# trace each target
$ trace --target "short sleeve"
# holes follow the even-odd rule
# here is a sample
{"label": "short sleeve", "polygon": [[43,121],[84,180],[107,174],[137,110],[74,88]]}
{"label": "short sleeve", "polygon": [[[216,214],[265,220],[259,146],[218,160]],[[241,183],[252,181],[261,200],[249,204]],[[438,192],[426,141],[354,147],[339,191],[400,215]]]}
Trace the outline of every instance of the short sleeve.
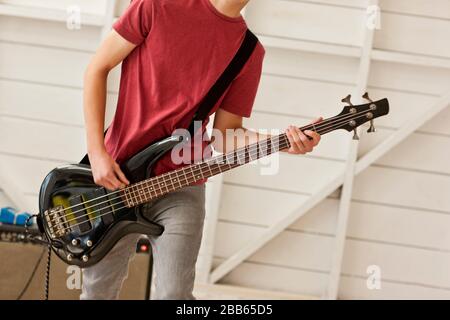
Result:
{"label": "short sleeve", "polygon": [[236,115],[243,117],[250,117],[260,81],[265,51],[262,45],[259,42],[258,44],[249,60],[240,73],[232,83],[221,103],[220,108]]}
{"label": "short sleeve", "polygon": [[144,41],[151,29],[154,11],[153,8],[153,0],[132,0],[130,4],[126,10],[117,21],[113,25],[114,30],[127,40],[136,45],[138,45]]}

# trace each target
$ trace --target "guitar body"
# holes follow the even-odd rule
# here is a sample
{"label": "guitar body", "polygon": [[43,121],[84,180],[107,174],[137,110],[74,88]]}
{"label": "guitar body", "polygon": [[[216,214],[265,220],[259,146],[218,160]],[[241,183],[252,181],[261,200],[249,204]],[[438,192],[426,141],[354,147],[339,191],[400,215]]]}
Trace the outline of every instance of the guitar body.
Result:
{"label": "guitar body", "polygon": [[[90,166],[82,164],[75,164],[56,168],[47,175],[41,186],[39,197],[39,214],[37,220],[40,230],[51,241],[54,252],[66,263],[85,267],[93,265],[102,259],[123,236],[132,233],[152,235],[160,235],[163,231],[163,227],[147,220],[142,213],[142,206],[138,206],[129,208],[124,206],[121,198],[115,193],[98,186],[94,182]],[[122,165],[122,169],[132,184],[143,180],[148,177],[152,167],[158,159],[181,141],[181,137],[173,136],[153,144],[137,154]],[[61,237],[55,237],[47,223],[43,223],[46,218],[45,212],[61,207],[74,209],[70,210],[64,209],[64,215],[55,216],[55,222],[60,222],[62,226],[75,226]],[[90,209],[95,206],[96,212]]]}

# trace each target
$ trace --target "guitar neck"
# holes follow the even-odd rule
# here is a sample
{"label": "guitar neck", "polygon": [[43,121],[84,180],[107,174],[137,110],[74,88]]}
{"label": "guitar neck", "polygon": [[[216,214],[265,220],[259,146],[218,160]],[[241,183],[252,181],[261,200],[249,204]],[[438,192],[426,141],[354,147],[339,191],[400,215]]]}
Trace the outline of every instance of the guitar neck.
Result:
{"label": "guitar neck", "polygon": [[[272,136],[268,138],[224,154],[219,155],[200,163],[189,165],[174,171],[169,172],[159,176],[153,177],[131,185],[127,187],[123,190],[123,197],[128,207],[132,207],[146,203],[165,194],[182,188],[191,185],[196,182],[222,173],[275,153],[279,151],[291,147],[286,134]],[[300,128],[300,130],[312,130],[322,135],[337,129],[335,117],[320,122],[320,124],[311,124]]]}

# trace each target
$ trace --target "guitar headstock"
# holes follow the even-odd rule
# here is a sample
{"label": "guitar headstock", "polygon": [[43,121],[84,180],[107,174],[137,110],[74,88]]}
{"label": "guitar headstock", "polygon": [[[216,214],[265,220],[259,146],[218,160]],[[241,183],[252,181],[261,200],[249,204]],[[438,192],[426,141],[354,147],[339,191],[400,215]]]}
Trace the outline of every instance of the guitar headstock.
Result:
{"label": "guitar headstock", "polygon": [[353,139],[357,140],[359,139],[355,129],[367,122],[370,122],[370,126],[367,132],[375,132],[374,119],[389,114],[389,103],[387,99],[383,99],[376,101],[372,101],[367,92],[363,96],[364,99],[368,101],[367,103],[358,105],[353,105],[350,100],[352,95],[349,95],[342,100],[342,102],[349,104],[344,107],[341,113],[337,116],[335,118],[339,119],[337,125],[339,129],[344,129],[348,131],[354,131]]}

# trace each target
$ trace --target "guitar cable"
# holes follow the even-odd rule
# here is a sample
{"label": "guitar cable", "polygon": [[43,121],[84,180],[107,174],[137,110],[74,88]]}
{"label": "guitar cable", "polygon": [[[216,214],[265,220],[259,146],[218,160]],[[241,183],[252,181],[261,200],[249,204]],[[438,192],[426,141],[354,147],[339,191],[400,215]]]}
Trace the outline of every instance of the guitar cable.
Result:
{"label": "guitar cable", "polygon": [[[49,296],[50,274],[51,264],[51,242],[39,238],[35,236],[30,235],[28,229],[30,220],[39,216],[36,214],[29,216],[25,222],[25,232],[27,239],[36,242],[47,245],[47,260],[46,267],[45,280],[44,291],[45,289],[44,298],[46,300],[48,300]],[[36,273],[45,252],[45,247],[41,253],[40,257],[35,265],[31,274],[26,284],[16,300],[20,300],[29,287]]]}
{"label": "guitar cable", "polygon": [[21,300],[24,294],[25,294],[29,287],[33,279],[42,260],[45,252],[47,248],[43,248],[37,261],[34,266],[30,276],[29,277],[25,285],[16,299],[17,300]]}
{"label": "guitar cable", "polygon": [[51,244],[52,243],[48,242],[47,249],[48,253],[47,254],[47,261],[45,279],[45,293],[44,300],[49,300],[49,292],[50,278],[51,260]]}

